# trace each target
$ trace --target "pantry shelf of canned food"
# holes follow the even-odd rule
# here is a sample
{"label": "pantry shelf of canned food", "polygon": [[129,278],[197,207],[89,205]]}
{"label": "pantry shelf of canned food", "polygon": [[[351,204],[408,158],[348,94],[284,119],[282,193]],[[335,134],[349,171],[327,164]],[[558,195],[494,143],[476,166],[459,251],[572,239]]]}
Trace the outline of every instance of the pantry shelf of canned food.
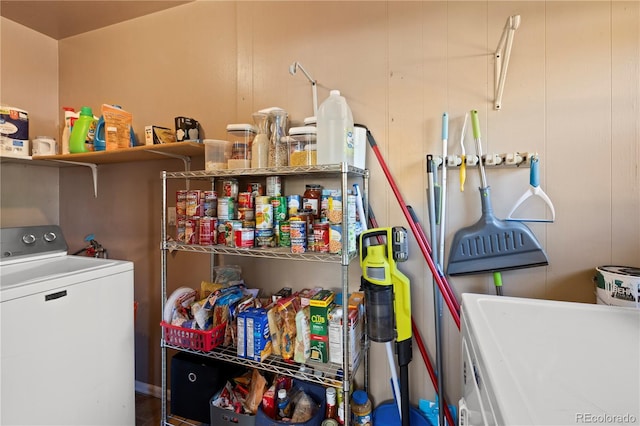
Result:
{"label": "pantry shelf of canned food", "polygon": [[[356,212],[356,193],[361,197],[359,207],[368,206],[368,171],[343,163],[339,164],[162,172],[161,284],[163,321],[162,354],[162,417],[165,424],[174,416],[167,409],[167,349],[192,353],[231,364],[240,365],[277,376],[286,376],[327,387],[337,388],[346,418],[350,416],[349,396],[356,373],[362,366],[366,387],[368,383],[368,344],[364,331],[363,296],[356,291],[349,296],[349,266],[357,262],[356,239],[358,220]],[[247,292],[239,270],[234,278],[227,260],[216,266],[220,257],[234,256],[302,262],[323,262],[340,274],[338,292],[318,287],[307,281],[298,288],[285,287],[270,295],[254,294],[259,306],[240,311]],[[211,309],[213,319],[209,329],[198,329],[197,318],[172,321],[166,315],[180,298],[167,294],[168,254],[175,251],[208,254],[212,272],[209,283],[202,283],[202,293],[193,296]],[[244,294],[231,309],[217,311],[216,302],[236,292]],[[308,336],[297,339],[295,330],[306,322]],[[172,209],[175,198],[175,226],[169,226],[168,210]],[[195,181],[205,181],[210,190],[194,189]],[[171,180],[180,182],[177,190],[168,191]],[[227,278],[229,282],[223,287],[215,287]],[[208,284],[212,286],[204,299],[202,297]],[[255,329],[247,333],[249,321]],[[300,189],[294,195],[288,188]],[[250,283],[259,288],[261,283]]]}

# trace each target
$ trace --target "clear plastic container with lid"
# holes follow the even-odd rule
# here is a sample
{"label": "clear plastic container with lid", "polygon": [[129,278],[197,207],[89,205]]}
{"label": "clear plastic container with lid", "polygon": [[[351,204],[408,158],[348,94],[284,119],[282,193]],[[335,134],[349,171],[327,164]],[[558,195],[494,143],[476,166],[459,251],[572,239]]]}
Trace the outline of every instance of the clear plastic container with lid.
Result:
{"label": "clear plastic container with lid", "polygon": [[230,141],[224,140],[205,139],[203,142],[205,147],[205,169],[208,171],[223,169],[227,169],[228,165],[228,161],[231,156],[232,145]]}
{"label": "clear plastic container with lid", "polygon": [[268,167],[269,151],[270,140],[269,133],[269,114],[265,112],[260,111],[253,114],[252,116],[257,129],[257,134],[252,143],[251,168],[261,168]]}
{"label": "clear plastic container with lid", "polygon": [[229,124],[226,129],[229,136],[232,146],[231,156],[228,161],[228,169],[251,168],[251,144],[257,132],[256,128],[251,124]]}
{"label": "clear plastic container with lid", "polygon": [[289,166],[300,166],[317,165],[317,153],[316,134],[317,130],[315,126],[306,126],[302,127],[294,127],[289,130]]}

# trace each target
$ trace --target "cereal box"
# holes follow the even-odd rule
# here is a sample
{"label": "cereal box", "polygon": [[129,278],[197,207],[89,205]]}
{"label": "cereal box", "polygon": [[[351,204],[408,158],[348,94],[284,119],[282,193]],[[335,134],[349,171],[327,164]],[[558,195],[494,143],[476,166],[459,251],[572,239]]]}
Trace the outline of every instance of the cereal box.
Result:
{"label": "cereal box", "polygon": [[[272,342],[269,327],[267,312],[264,308],[258,308],[254,311],[253,332],[254,336],[253,341],[254,348],[253,357],[254,360],[260,362],[264,361],[272,352]],[[251,358],[251,356],[247,356],[247,358]]]}
{"label": "cereal box", "polygon": [[[329,314],[328,320],[329,322],[329,361],[333,363],[343,364],[343,325],[344,317],[342,307],[334,307]],[[361,340],[363,336],[363,328],[360,314],[358,308],[350,308],[348,311],[348,325],[349,365],[350,370],[358,361],[360,356]]]}

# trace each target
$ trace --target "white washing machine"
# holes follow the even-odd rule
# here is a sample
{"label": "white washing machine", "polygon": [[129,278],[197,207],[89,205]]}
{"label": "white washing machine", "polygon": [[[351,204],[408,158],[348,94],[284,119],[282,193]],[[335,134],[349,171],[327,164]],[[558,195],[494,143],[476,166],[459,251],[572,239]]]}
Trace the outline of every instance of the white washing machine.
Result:
{"label": "white washing machine", "polygon": [[135,425],[133,262],[67,255],[67,246],[59,226],[36,226],[32,227],[0,229],[0,425]]}
{"label": "white washing machine", "polygon": [[463,396],[459,403],[460,412],[459,425],[525,425],[640,424],[640,310],[622,307],[472,294],[462,294],[462,346]]}

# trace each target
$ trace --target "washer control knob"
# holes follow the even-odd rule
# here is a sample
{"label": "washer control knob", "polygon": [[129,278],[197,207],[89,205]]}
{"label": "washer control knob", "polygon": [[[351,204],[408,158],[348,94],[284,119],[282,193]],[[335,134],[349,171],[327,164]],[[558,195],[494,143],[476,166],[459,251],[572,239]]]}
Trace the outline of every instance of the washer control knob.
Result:
{"label": "washer control knob", "polygon": [[31,244],[35,243],[36,239],[36,237],[32,234],[25,234],[24,236],[23,234],[22,241],[26,244]]}
{"label": "washer control knob", "polygon": [[52,242],[56,240],[57,236],[54,232],[46,232],[43,237],[46,242]]}

